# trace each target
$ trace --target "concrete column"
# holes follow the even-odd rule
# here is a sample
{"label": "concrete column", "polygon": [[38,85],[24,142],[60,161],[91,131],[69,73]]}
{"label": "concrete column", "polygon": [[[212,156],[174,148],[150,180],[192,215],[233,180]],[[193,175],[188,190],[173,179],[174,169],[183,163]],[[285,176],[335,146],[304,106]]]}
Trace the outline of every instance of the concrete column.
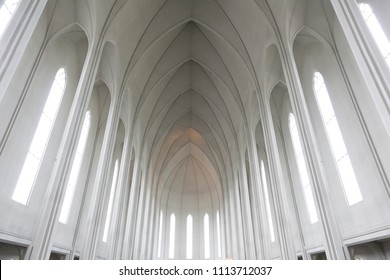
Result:
{"label": "concrete column", "polygon": [[92,92],[95,78],[100,59],[100,53],[97,48],[96,44],[92,43],[88,53],[86,59],[77,89],[65,130],[63,139],[60,145],[57,160],[53,169],[51,177],[49,182],[46,196],[43,205],[42,210],[36,231],[33,238],[30,259],[48,259],[50,255],[53,239],[53,234],[59,215],[66,189],[67,181],[76,149],[78,140],[81,132],[83,121],[89,102]]}
{"label": "concrete column", "polygon": [[273,125],[271,112],[269,107],[269,103],[265,101],[262,95],[261,96],[261,115],[262,125],[264,133],[264,138],[269,165],[270,181],[269,187],[271,189],[275,215],[275,225],[280,245],[282,259],[296,259],[296,252],[289,222],[291,218],[290,213],[290,209],[288,209],[288,204],[283,198],[282,192],[284,191],[285,183],[284,185],[282,168],[279,159],[280,159],[278,150],[273,147],[277,147],[277,143]]}
{"label": "concrete column", "polygon": [[[47,4],[47,0],[32,0],[28,1],[21,1],[17,10],[11,21],[12,25],[9,25],[7,29],[2,35],[0,47],[0,102],[2,100],[10,81],[14,76],[18,65],[26,50],[28,44]],[[39,64],[40,56],[38,56],[34,64]]]}
{"label": "concrete column", "polygon": [[[160,226],[160,213],[161,209],[158,201],[155,201],[153,207],[154,215],[154,219],[152,223],[152,228],[149,241],[149,245],[147,249],[148,251],[148,258],[151,259],[158,259],[159,234]],[[164,225],[163,224],[161,231],[162,229],[163,231]],[[163,239],[161,239],[162,243]]]}
{"label": "concrete column", "polygon": [[128,189],[127,180],[129,176],[130,168],[131,147],[131,143],[128,130],[126,132],[123,149],[121,157],[119,174],[118,175],[117,191],[115,195],[114,205],[109,233],[108,246],[108,259],[115,259],[119,241],[121,235],[123,234],[122,229],[122,224],[123,212],[126,195],[128,193]]}
{"label": "concrete column", "polygon": [[314,197],[319,215],[319,219],[324,232],[324,238],[327,256],[330,259],[346,259],[343,247],[342,239],[338,227],[334,211],[331,204],[330,196],[327,192],[327,184],[323,169],[321,165],[320,155],[312,125],[310,121],[310,117],[304,97],[303,91],[293,53],[291,47],[285,48],[280,48],[282,65],[286,79],[289,94],[294,115],[297,121],[297,125],[301,139],[305,158],[308,166],[308,170],[313,188]]}
{"label": "concrete column", "polygon": [[130,140],[131,138],[127,131],[125,140],[124,149],[125,149],[122,163],[123,165],[123,171],[122,175],[119,179],[118,183],[122,191],[120,199],[120,205],[118,217],[117,226],[113,231],[116,231],[116,235],[113,246],[114,245],[113,258],[117,260],[122,258],[125,230],[126,224],[127,208],[128,210],[131,183],[132,175],[132,156],[132,144]]}
{"label": "concrete column", "polygon": [[383,118],[383,122],[389,134],[390,130],[390,123],[389,119],[390,107],[390,81],[389,79],[390,71],[387,66],[385,61],[371,35],[361,15],[356,2],[347,0],[331,0],[333,7],[356,60],[359,68],[378,109],[378,110]]}
{"label": "concrete column", "polygon": [[260,166],[258,160],[256,143],[254,133],[249,138],[248,151],[248,155],[249,159],[252,178],[252,195],[254,198],[255,204],[253,209],[256,219],[256,223],[255,234],[258,240],[257,249],[257,255],[258,259],[270,259],[270,248],[269,239],[266,238],[269,232],[268,229],[268,219],[266,213],[265,200],[263,187],[260,175]]}
{"label": "concrete column", "polygon": [[151,216],[152,201],[151,190],[148,186],[147,175],[142,177],[141,186],[141,194],[139,203],[136,230],[134,255],[136,259],[140,259],[142,260],[147,259],[147,253],[146,248],[147,246],[146,242],[148,241],[148,232],[153,225],[152,214]]}
{"label": "concrete column", "polygon": [[244,259],[245,255],[243,239],[243,231],[241,217],[241,209],[239,206],[238,192],[236,184],[233,179],[234,175],[231,175],[230,182],[228,185],[227,194],[228,194],[226,198],[227,202],[225,206],[225,211],[229,214],[225,218],[226,227],[231,239],[231,247],[230,254],[226,257],[234,259]]}
{"label": "concrete column", "polygon": [[139,196],[139,179],[141,171],[140,170],[140,164],[139,159],[137,156],[135,159],[135,163],[131,185],[129,197],[129,202],[127,206],[127,210],[125,230],[124,238],[122,255],[122,259],[127,260],[132,258],[133,242],[135,221],[138,204]]}
{"label": "concrete column", "polygon": [[[233,254],[233,247],[234,249],[232,233],[233,232],[232,225],[232,220],[230,210],[229,212],[230,207],[229,188],[226,188],[224,192],[222,209],[224,210],[220,212],[224,214],[220,216],[221,222],[221,229],[224,233],[225,238],[224,241],[226,243],[222,243],[222,247],[225,247],[225,253],[224,257],[227,258],[232,258]],[[228,186],[228,184],[225,185]]]}
{"label": "concrete column", "polygon": [[[13,32],[12,36],[8,34],[13,30],[6,30],[6,31],[0,41],[0,103],[6,94],[13,95],[15,94],[6,90],[13,78],[16,70],[24,54],[36,26],[44,10],[47,1],[36,1],[25,1],[21,3],[14,17],[18,17],[12,21],[18,21],[19,23],[18,28]],[[14,128],[15,121],[17,119],[25,98],[28,92],[29,86],[40,63],[49,40],[46,35],[43,41],[38,53],[34,61],[31,72],[20,96],[6,126],[0,126],[0,155],[2,154],[7,143],[9,137]],[[14,26],[8,26],[8,29],[12,27]]]}
{"label": "concrete column", "polygon": [[[220,231],[220,237],[221,255],[221,259],[225,259],[227,255],[228,248],[230,247],[230,243],[228,240],[227,232],[225,224],[225,214],[226,216],[225,209],[225,197],[227,196],[227,192],[225,188],[221,188],[221,195],[219,198],[219,203],[217,209],[216,207],[216,211],[219,211]],[[221,183],[224,187],[225,186],[227,185],[225,181],[223,179]]]}
{"label": "concrete column", "polygon": [[249,183],[247,179],[247,173],[245,163],[245,158],[242,158],[239,165],[239,186],[240,200],[242,212],[242,216],[244,233],[244,240],[246,256],[244,257],[247,259],[256,259],[255,248],[254,236],[253,231],[253,224],[251,210],[251,202],[249,196],[249,187],[250,189]]}
{"label": "concrete column", "polygon": [[112,103],[111,103],[103,140],[102,147],[98,163],[95,181],[94,182],[94,187],[97,191],[97,198],[92,204],[93,209],[91,209],[88,221],[89,223],[87,236],[81,256],[82,259],[94,259],[96,256],[96,252],[101,232],[103,221],[104,207],[103,209],[105,196],[110,185],[108,181],[110,168],[112,160],[120,113],[122,98],[123,94],[114,94],[112,96]]}
{"label": "concrete column", "polygon": [[[356,1],[340,0],[331,0],[334,9],[356,61],[360,71],[369,91],[369,95],[372,99],[377,109],[378,115],[381,122],[376,124],[385,130],[387,136],[390,137],[390,70],[378,48],[363,18],[357,5]],[[382,152],[382,146],[373,144],[373,136],[369,134],[369,130],[362,116],[361,111],[358,107],[355,95],[351,89],[351,86],[347,76],[339,54],[336,49],[335,54],[342,72],[357,114],[362,121],[360,122],[365,133],[365,137],[370,147],[371,152],[377,168],[388,196],[390,197],[390,181],[388,169],[388,162],[384,152]]]}
{"label": "concrete column", "polygon": [[[153,186],[152,179],[150,177],[147,184],[154,187],[149,191],[148,207],[149,215],[149,222],[145,230],[145,234],[146,238],[145,238],[144,243],[145,259],[154,259],[154,253],[153,255],[154,248],[158,246],[158,242],[159,220],[159,210],[158,199],[156,196],[156,188],[157,187]],[[149,178],[150,176],[146,176]]]}
{"label": "concrete column", "polygon": [[237,176],[236,180],[233,181],[232,186],[230,190],[230,204],[229,208],[231,212],[231,216],[234,218],[231,221],[231,225],[233,229],[232,234],[234,248],[233,251],[233,258],[236,259],[242,259],[242,260],[246,258],[246,248],[244,240],[245,236],[244,226],[242,212],[242,208],[240,196],[240,184],[238,176]]}

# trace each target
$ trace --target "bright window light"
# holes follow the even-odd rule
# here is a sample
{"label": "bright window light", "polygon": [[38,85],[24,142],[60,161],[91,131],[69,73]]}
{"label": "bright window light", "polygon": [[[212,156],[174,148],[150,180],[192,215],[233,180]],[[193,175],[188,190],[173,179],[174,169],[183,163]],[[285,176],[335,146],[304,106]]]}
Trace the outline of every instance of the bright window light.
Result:
{"label": "bright window light", "polygon": [[109,228],[112,216],[113,205],[115,194],[117,184],[118,172],[119,171],[118,164],[119,166],[118,160],[116,160],[114,169],[112,183],[110,192],[109,203],[108,205],[106,218],[103,236],[103,242],[107,242],[108,238],[108,236]]}
{"label": "bright window light", "polygon": [[172,259],[174,258],[175,240],[175,215],[172,213],[170,217],[170,225],[169,242],[169,258]]}
{"label": "bright window light", "polygon": [[209,259],[210,257],[210,236],[209,219],[209,215],[206,213],[204,217],[204,245],[205,255],[205,259]]}
{"label": "bright window light", "polygon": [[295,154],[297,162],[300,178],[305,200],[306,206],[308,211],[311,224],[318,222],[318,217],[313,195],[306,164],[303,154],[301,143],[298,132],[294,115],[290,113],[289,118],[289,127],[292,139],[293,147]]}
{"label": "bright window light", "polygon": [[372,9],[369,4],[364,3],[360,3],[359,6],[362,15],[371,33],[388,65],[390,68],[390,43],[385,33],[375,15],[372,10]]}
{"label": "bright window light", "polygon": [[363,200],[358,183],[346,148],[331,101],[323,77],[319,72],[315,72],[313,78],[314,90],[317,102],[323,122],[324,123],[334,158],[337,164],[337,168],[340,175],[344,191],[349,205],[355,204]]}
{"label": "bright window light", "polygon": [[8,26],[12,18],[16,11],[21,0],[5,0],[3,4],[1,5],[0,10],[0,39]]}
{"label": "bright window light", "polygon": [[83,124],[82,129],[78,143],[75,156],[72,167],[67,186],[64,200],[62,208],[60,215],[59,222],[66,224],[68,221],[70,211],[74,194],[82,162],[89,131],[90,125],[90,112],[88,111],[85,116]]}
{"label": "bright window light", "polygon": [[191,215],[188,215],[187,218],[187,232],[186,254],[186,258],[188,259],[192,259],[192,251],[193,233],[193,219]]}
{"label": "bright window light", "polygon": [[261,174],[262,182],[264,187],[265,195],[266,209],[269,227],[270,235],[271,242],[275,242],[275,238],[274,229],[273,223],[271,210],[270,203],[269,195],[268,186],[266,178],[265,171],[264,163],[261,159]]}
{"label": "bright window light", "polygon": [[164,212],[160,211],[160,216],[159,227],[158,244],[158,258],[162,257],[161,256],[162,237],[163,218],[163,213]]}
{"label": "bright window light", "polygon": [[66,76],[64,68],[60,68],[57,72],[46,102],[37,127],[27,155],[21,172],[12,197],[13,200],[27,206],[41,163],[55,120],[61,102],[65,87],[66,81]]}
{"label": "bright window light", "polygon": [[221,236],[220,223],[220,219],[219,212],[218,210],[216,214],[217,228],[217,233],[218,249],[218,257],[220,258],[222,257],[221,246]]}

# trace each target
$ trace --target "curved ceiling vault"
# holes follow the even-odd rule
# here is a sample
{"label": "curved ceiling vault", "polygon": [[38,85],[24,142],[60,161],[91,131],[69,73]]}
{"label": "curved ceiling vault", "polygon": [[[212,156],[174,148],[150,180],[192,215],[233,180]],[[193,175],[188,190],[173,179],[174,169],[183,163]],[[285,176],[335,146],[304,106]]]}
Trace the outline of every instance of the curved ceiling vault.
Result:
{"label": "curved ceiling vault", "polygon": [[[245,138],[244,128],[248,126],[249,118],[258,118],[254,110],[258,110],[256,94],[259,90],[258,82],[261,75],[258,71],[264,58],[261,50],[271,43],[273,36],[267,36],[272,30],[256,1],[216,0],[152,0],[148,1],[128,1],[121,9],[111,24],[107,36],[107,40],[115,43],[119,57],[128,58],[118,62],[116,77],[123,77],[121,84],[118,88],[127,90],[128,111],[135,137],[132,144],[142,153],[143,168],[147,169],[147,175],[160,198],[164,196],[164,191],[173,188],[182,191],[192,186],[194,191],[202,192],[205,188],[221,195],[221,186],[226,184],[228,174],[233,174],[235,160],[240,152]],[[239,14],[251,17],[240,19]],[[127,32],[116,32],[124,27]],[[182,187],[175,186],[183,180]],[[203,184],[195,182],[208,182]]]}

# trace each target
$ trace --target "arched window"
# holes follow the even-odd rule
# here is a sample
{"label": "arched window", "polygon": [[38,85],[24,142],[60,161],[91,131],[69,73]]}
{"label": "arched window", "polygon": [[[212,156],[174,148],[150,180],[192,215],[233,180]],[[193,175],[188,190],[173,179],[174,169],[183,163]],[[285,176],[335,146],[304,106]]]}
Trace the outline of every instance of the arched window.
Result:
{"label": "arched window", "polygon": [[193,219],[191,215],[188,215],[187,218],[187,232],[186,254],[186,258],[188,259],[192,259],[192,251],[193,233]]}
{"label": "arched window", "polygon": [[221,236],[220,223],[220,219],[219,212],[218,210],[216,214],[217,228],[217,233],[218,249],[218,257],[220,258],[222,257],[221,246]]}
{"label": "arched window", "polygon": [[65,68],[60,68],[57,72],[51,88],[42,113],[27,155],[21,172],[13,194],[12,199],[24,205],[27,205],[42,161],[45,151],[55,120],[62,98],[65,89],[66,81]]}
{"label": "arched window", "polygon": [[360,3],[359,8],[364,19],[371,33],[388,65],[390,68],[390,43],[387,37],[372,9],[370,5],[365,3]]}
{"label": "arched window", "polygon": [[313,195],[306,163],[304,157],[300,139],[298,132],[294,115],[290,112],[289,119],[289,127],[292,139],[293,147],[296,159],[302,187],[304,195],[307,210],[308,210],[310,221],[313,224],[318,221],[318,217]]}
{"label": "arched window", "polygon": [[315,95],[322,119],[326,129],[326,131],[335,162],[337,163],[337,167],[349,206],[355,204],[363,200],[346,147],[337,120],[323,77],[319,72],[315,72],[313,78],[313,83]]}
{"label": "arched window", "polygon": [[1,6],[0,9],[0,39],[8,26],[10,22],[18,7],[21,0],[5,0]]}
{"label": "arched window", "polygon": [[262,183],[264,188],[265,194],[266,209],[269,226],[270,236],[271,242],[274,242],[275,240],[274,228],[273,223],[271,210],[270,203],[269,195],[268,186],[265,173],[265,169],[263,160],[261,160],[261,173]]}
{"label": "arched window", "polygon": [[118,160],[116,160],[114,169],[111,187],[110,193],[109,202],[107,210],[106,218],[103,236],[103,242],[107,242],[110,223],[111,222],[113,206],[116,188],[119,169],[118,164],[119,166]]}
{"label": "arched window", "polygon": [[205,259],[209,259],[210,257],[210,234],[209,219],[209,215],[206,213],[204,216],[204,243]]}
{"label": "arched window", "polygon": [[78,143],[75,156],[70,174],[64,200],[61,211],[59,221],[64,224],[67,223],[74,194],[77,183],[78,177],[80,170],[84,153],[89,131],[90,125],[90,113],[88,110],[84,119],[82,129]]}
{"label": "arched window", "polygon": [[160,214],[159,228],[158,243],[158,258],[162,257],[161,256],[162,237],[163,218],[163,213],[161,209]]}
{"label": "arched window", "polygon": [[169,258],[172,259],[174,258],[175,242],[175,215],[172,213],[170,217],[170,224],[169,241]]}

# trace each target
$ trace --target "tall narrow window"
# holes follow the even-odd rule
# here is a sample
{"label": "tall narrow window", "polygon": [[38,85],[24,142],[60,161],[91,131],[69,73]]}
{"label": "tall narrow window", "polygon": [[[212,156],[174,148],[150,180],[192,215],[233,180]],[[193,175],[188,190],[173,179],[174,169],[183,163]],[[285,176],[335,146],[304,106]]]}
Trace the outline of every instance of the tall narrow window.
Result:
{"label": "tall narrow window", "polygon": [[209,215],[206,213],[204,217],[204,243],[205,259],[209,259],[210,257],[210,236],[209,219]]}
{"label": "tall narrow window", "polygon": [[186,258],[188,259],[192,259],[192,251],[193,233],[193,219],[191,215],[188,215],[187,218],[187,234],[186,239],[187,237],[186,248]]}
{"label": "tall narrow window", "polygon": [[217,228],[217,233],[218,249],[218,257],[220,258],[222,257],[221,246],[221,236],[220,223],[220,219],[219,212],[218,210],[216,214]]}
{"label": "tall narrow window", "polygon": [[163,218],[163,213],[161,209],[160,214],[159,228],[158,243],[158,258],[162,257],[161,256],[162,237]]}
{"label": "tall narrow window", "polygon": [[3,4],[1,5],[0,10],[0,39],[8,26],[10,22],[18,7],[21,0],[5,0]]}
{"label": "tall narrow window", "polygon": [[112,216],[113,205],[115,194],[117,183],[118,174],[119,170],[118,165],[118,160],[116,160],[114,169],[111,187],[110,193],[109,202],[107,210],[106,218],[103,236],[103,242],[107,242],[108,238],[108,236],[109,228]]}
{"label": "tall narrow window", "polygon": [[302,187],[306,204],[307,209],[309,214],[310,222],[313,224],[318,221],[318,217],[316,209],[308,172],[306,164],[304,157],[300,139],[298,132],[294,115],[290,113],[289,118],[289,127],[292,139],[293,147],[295,154]]}
{"label": "tall narrow window", "polygon": [[360,3],[359,6],[362,15],[371,33],[388,65],[390,68],[390,43],[387,37],[372,9],[369,4],[364,3]]}
{"label": "tall narrow window", "polygon": [[55,120],[61,102],[65,87],[66,81],[66,76],[64,68],[60,68],[57,72],[49,94],[42,113],[26,158],[13,194],[12,199],[24,205],[27,205],[42,161],[45,151]]}
{"label": "tall narrow window", "polygon": [[71,171],[69,178],[64,200],[61,211],[59,221],[65,225],[68,221],[69,215],[75,190],[77,183],[78,177],[80,170],[87,140],[90,126],[90,112],[88,111],[85,116],[80,136],[77,147],[76,152]]}
{"label": "tall narrow window", "polygon": [[271,242],[274,242],[275,240],[274,228],[273,224],[272,215],[270,204],[269,194],[265,171],[264,163],[261,159],[261,173],[262,183],[264,187],[266,204],[266,209],[269,227],[270,236]]}
{"label": "tall narrow window", "polygon": [[170,217],[170,224],[169,241],[169,258],[172,259],[174,258],[175,242],[175,215],[172,213]]}
{"label": "tall narrow window", "polygon": [[347,150],[339,127],[338,123],[323,77],[319,72],[315,72],[313,78],[314,90],[317,102],[330,144],[331,148],[341,180],[346,197],[349,205],[355,204],[363,200]]}

